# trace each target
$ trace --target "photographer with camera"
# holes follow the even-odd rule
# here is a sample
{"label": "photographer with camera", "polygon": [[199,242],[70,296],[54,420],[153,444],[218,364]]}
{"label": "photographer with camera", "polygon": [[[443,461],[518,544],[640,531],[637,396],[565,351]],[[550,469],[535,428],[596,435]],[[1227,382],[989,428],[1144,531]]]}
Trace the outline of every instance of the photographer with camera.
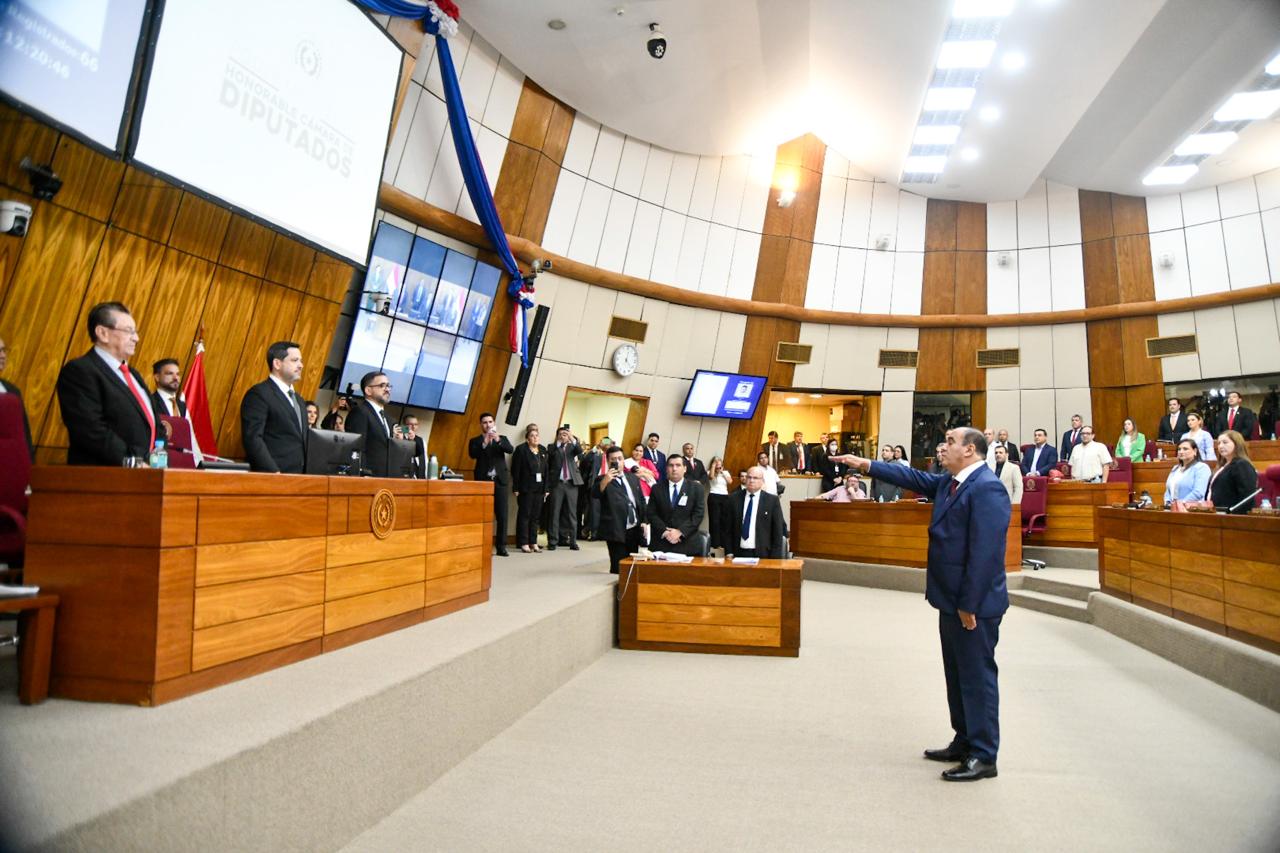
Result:
{"label": "photographer with camera", "polygon": [[510,484],[510,477],[506,455],[513,453],[513,448],[508,438],[498,434],[493,413],[485,412],[479,417],[480,434],[469,439],[468,455],[475,460],[474,479],[478,481],[488,481],[494,484],[494,542],[497,556],[507,557],[506,543],[508,520],[508,491]]}
{"label": "photographer with camera", "polygon": [[641,522],[646,516],[646,501],[638,478],[633,474],[624,472],[622,466],[624,453],[619,446],[613,445],[608,449],[606,473],[600,479],[598,486],[601,498],[601,512],[598,533],[600,537],[606,540],[610,561],[610,573],[618,574],[621,559],[638,550],[641,544],[642,528]]}

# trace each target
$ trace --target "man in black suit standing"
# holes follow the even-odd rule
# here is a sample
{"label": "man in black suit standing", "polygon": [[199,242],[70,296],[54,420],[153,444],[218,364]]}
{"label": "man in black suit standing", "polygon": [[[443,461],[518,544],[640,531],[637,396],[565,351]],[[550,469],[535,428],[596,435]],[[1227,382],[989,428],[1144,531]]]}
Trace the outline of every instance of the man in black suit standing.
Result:
{"label": "man in black suit standing", "polygon": [[704,493],[709,487],[709,476],[705,464],[694,456],[695,448],[692,443],[685,443],[682,447],[683,458],[685,465],[685,476],[699,483],[703,488]]}
{"label": "man in black suit standing", "polygon": [[1214,431],[1215,436],[1230,429],[1237,432],[1247,440],[1252,439],[1254,428],[1257,423],[1257,417],[1252,410],[1242,405],[1242,395],[1234,389],[1229,391],[1226,396],[1227,407],[1218,417],[1216,427]]}
{"label": "man in black suit standing", "polygon": [[559,545],[568,545],[571,550],[578,550],[576,509],[578,487],[582,485],[583,479],[577,462],[582,450],[577,438],[572,433],[569,425],[565,424],[558,430],[555,444],[548,449],[548,469],[551,482],[547,550],[552,551]]}
{"label": "man in black suit standing", "polygon": [[105,302],[94,306],[89,313],[87,327],[93,346],[86,354],[63,365],[57,381],[57,392],[63,419],[69,434],[68,464],[119,466],[126,457],[148,455],[156,439],[156,418],[141,375],[128,363],[135,351],[139,336],[136,324],[126,307],[118,302]]}
{"label": "man in black suit standing", "polygon": [[731,494],[731,515],[735,533],[731,538],[727,551],[730,556],[783,559],[785,530],[781,505],[777,496],[764,491],[764,470],[759,466],[754,466],[746,472],[745,487]]}
{"label": "man in black suit standing", "polygon": [[[641,544],[642,522],[646,516],[646,503],[639,480],[634,474],[624,472],[622,468],[623,452],[619,446],[615,445],[608,449],[606,474],[600,479],[597,488],[601,496],[601,513],[598,531],[600,537],[606,540],[610,561],[610,572],[618,575],[621,559],[638,550]],[[653,488],[660,488],[660,483]]]}
{"label": "man in black suit standing", "polygon": [[651,432],[647,437],[644,453],[644,458],[653,463],[660,477],[665,470],[666,460],[666,454],[657,448],[660,442],[660,435],[655,432]]}
{"label": "man in black suit standing", "polygon": [[790,466],[797,474],[810,471],[811,460],[801,432],[795,432],[792,443],[788,447],[788,453],[790,461]]}
{"label": "man in black suit standing", "polygon": [[996,435],[996,439],[995,446],[1003,446],[1006,450],[1009,462],[1020,463],[1020,449],[1014,442],[1010,441],[1008,429],[1000,429]]}
{"label": "man in black suit standing", "polygon": [[[17,386],[4,380],[0,380],[0,393],[9,394],[18,400],[18,404],[21,411],[25,437],[31,459],[34,461],[34,453],[28,417],[22,400],[20,391]],[[6,342],[0,338],[0,372],[3,372],[7,364],[8,351]]]}
{"label": "man in black suit standing", "polygon": [[581,455],[579,461],[579,468],[583,478],[583,487],[579,490],[577,511],[581,534],[580,538],[594,539],[599,517],[599,494],[596,488],[598,481],[603,475],[607,448],[612,445],[612,440],[604,436],[598,446],[593,446]]}
{"label": "man in black suit standing", "polygon": [[1074,414],[1071,419],[1071,428],[1064,432],[1058,450],[1059,458],[1063,460],[1069,460],[1072,452],[1076,446],[1082,442],[1082,435],[1084,426],[1082,416],[1078,414]]}
{"label": "man in black suit standing", "polygon": [[779,433],[771,430],[767,435],[768,441],[761,445],[760,451],[768,456],[768,465],[775,471],[780,472],[785,469],[792,467],[792,460],[787,446],[781,445],[779,441]]}
{"label": "man in black suit standing", "polygon": [[508,556],[506,545],[509,503],[510,475],[506,456],[514,451],[508,437],[498,435],[493,414],[486,412],[479,417],[480,434],[469,439],[468,455],[475,460],[474,479],[478,481],[486,481],[494,483],[494,542],[497,556]]}
{"label": "man in black suit standing", "polygon": [[357,433],[364,436],[364,450],[363,467],[376,477],[400,476],[401,472],[390,472],[390,443],[395,437],[391,425],[386,416],[385,407],[390,401],[392,386],[385,374],[372,370],[361,377],[361,386],[364,399],[360,401],[353,401],[344,425],[344,430],[349,433]]}
{"label": "man in black suit standing", "polygon": [[705,492],[701,484],[687,476],[684,457],[670,456],[667,463],[666,479],[652,486],[646,515],[650,528],[650,549],[657,551],[666,551],[695,556],[702,555],[706,550],[706,534],[698,530],[706,514],[706,501]]}
{"label": "man in black suit standing", "polygon": [[240,408],[243,442],[252,470],[276,473],[303,473],[305,469],[305,411],[301,398],[293,391],[293,385],[302,377],[303,361],[299,345],[290,341],[276,341],[267,348],[266,359],[270,372],[267,379],[253,386],[245,394]]}
{"label": "man in black suit standing", "polygon": [[1168,400],[1168,414],[1161,418],[1157,432],[1157,440],[1164,442],[1178,442],[1189,430],[1186,413],[1182,408],[1179,398],[1173,397]]}
{"label": "man in black suit standing", "polygon": [[150,396],[156,416],[187,417],[187,406],[181,398],[181,374],[179,362],[171,357],[153,363],[153,381],[155,389]]}

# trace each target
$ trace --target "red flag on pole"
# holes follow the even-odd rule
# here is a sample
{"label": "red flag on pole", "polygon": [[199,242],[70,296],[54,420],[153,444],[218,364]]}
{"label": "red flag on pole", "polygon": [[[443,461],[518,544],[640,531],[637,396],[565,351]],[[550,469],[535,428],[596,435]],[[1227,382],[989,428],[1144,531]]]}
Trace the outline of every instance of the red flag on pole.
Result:
{"label": "red flag on pole", "polygon": [[182,391],[187,405],[188,417],[201,452],[205,454],[217,455],[217,449],[211,422],[204,372],[204,346],[202,340],[197,342],[196,355],[188,370]]}

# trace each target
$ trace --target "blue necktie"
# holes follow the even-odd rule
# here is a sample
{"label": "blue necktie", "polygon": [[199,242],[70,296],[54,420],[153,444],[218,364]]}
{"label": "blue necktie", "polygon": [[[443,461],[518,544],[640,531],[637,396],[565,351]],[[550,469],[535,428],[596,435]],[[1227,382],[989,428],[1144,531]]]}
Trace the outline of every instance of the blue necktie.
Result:
{"label": "blue necktie", "polygon": [[679,492],[679,487],[673,484],[670,501],[673,508],[676,504]]}
{"label": "blue necktie", "polygon": [[741,539],[745,540],[749,538],[751,534],[751,523],[754,494],[748,492],[748,501],[742,522],[741,535]]}

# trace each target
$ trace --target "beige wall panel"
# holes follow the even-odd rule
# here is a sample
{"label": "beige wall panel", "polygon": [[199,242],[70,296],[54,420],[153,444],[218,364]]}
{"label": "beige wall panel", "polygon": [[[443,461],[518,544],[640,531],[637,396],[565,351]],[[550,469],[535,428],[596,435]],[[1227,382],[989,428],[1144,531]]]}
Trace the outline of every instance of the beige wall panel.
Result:
{"label": "beige wall panel", "polygon": [[[729,420],[723,419],[702,418],[700,422],[700,431],[696,440],[696,456],[708,464],[713,456],[723,457],[728,435]],[[736,480],[737,472],[732,472]]]}
{"label": "beige wall panel", "polygon": [[697,369],[711,369],[718,337],[721,312],[699,308],[694,310],[692,333],[684,348],[684,356],[678,376],[691,378]]}
{"label": "beige wall panel", "polygon": [[905,446],[910,444],[914,391],[895,392],[885,392],[881,398],[880,422],[878,435],[880,444],[890,443],[895,445],[900,444]]}
{"label": "beige wall panel", "polygon": [[[1053,331],[1051,326],[1033,326],[1019,328],[1020,367],[1019,371],[1020,381],[1019,387],[1023,389],[1046,389],[1054,387]],[[993,347],[989,330],[987,343],[988,347]],[[988,371],[988,380],[990,383],[990,371]]]}
{"label": "beige wall panel", "polygon": [[[641,320],[648,324],[645,342],[637,346],[641,367],[646,372],[655,372],[662,346],[670,303],[652,299],[645,299]],[[736,369],[736,360],[732,369]]]}
{"label": "beige wall panel", "polygon": [[650,365],[652,370],[660,376],[677,377],[684,375],[686,353],[692,337],[695,333],[695,310],[686,306],[672,305],[668,310],[663,333],[662,343],[656,358]]}
{"label": "beige wall panel", "polygon": [[616,300],[612,310],[613,315],[637,320],[641,320],[645,301],[644,297],[628,293],[616,292]]}
{"label": "beige wall panel", "polygon": [[1021,421],[1021,392],[1017,390],[988,390],[986,408],[987,416],[984,424],[974,426],[989,427],[994,430],[1007,429],[1014,433]]}
{"label": "beige wall panel", "polygon": [[628,379],[618,376],[613,370],[575,364],[570,366],[568,385],[577,388],[617,393],[628,393]]}
{"label": "beige wall panel", "polygon": [[1052,326],[1053,388],[1070,388],[1087,386],[1089,380],[1087,335],[1085,324],[1064,324]]}
{"label": "beige wall panel", "polygon": [[[990,391],[1017,389],[1021,387],[1021,368],[1016,367],[992,368],[985,370],[986,386]],[[986,330],[986,348],[1016,348],[1022,346],[1018,327],[993,327]],[[1022,357],[1026,355],[1024,350]]]}
{"label": "beige wall panel", "polygon": [[[1057,447],[1063,432],[1070,427],[1070,422],[1072,414],[1080,414],[1087,425],[1092,420],[1091,393],[1089,387],[1055,388],[1055,416],[1056,422],[1049,441]],[[1103,428],[1099,427],[1102,432],[1107,432]]]}
{"label": "beige wall panel", "polygon": [[580,321],[578,334],[571,360],[578,363],[595,364],[602,364],[606,348],[609,327],[617,292],[613,290],[599,287],[588,287],[583,313]]}
{"label": "beige wall panel", "polygon": [[[1198,380],[1202,378],[1199,354],[1194,353],[1189,355],[1168,357],[1161,360],[1162,369],[1164,380],[1169,383]],[[1162,337],[1197,333],[1195,315],[1191,311],[1177,314],[1161,315],[1157,317],[1158,334]],[[1197,346],[1203,346],[1203,342],[1197,337]]]}
{"label": "beige wall panel", "polygon": [[1230,305],[1195,312],[1200,361],[1203,379],[1232,378],[1241,375],[1241,366],[1234,309]]}
{"label": "beige wall panel", "polygon": [[589,286],[570,279],[560,279],[556,282],[554,294],[550,296],[551,309],[544,335],[541,357],[560,361],[573,361],[579,351],[579,334],[584,314]]}
{"label": "beige wall panel", "polygon": [[1280,371],[1280,331],[1277,327],[1277,320],[1273,301],[1253,304],[1233,306],[1237,330],[1237,340],[1245,343],[1240,346],[1241,373],[1245,375]]}
{"label": "beige wall panel", "polygon": [[882,389],[884,380],[884,370],[877,367],[879,349],[884,348],[885,330],[843,326],[831,326],[829,333],[821,386],[828,389],[874,391]]}
{"label": "beige wall panel", "polygon": [[721,314],[719,328],[712,359],[712,368],[718,371],[736,371],[739,365],[746,324],[746,316],[739,314]]}
{"label": "beige wall panel", "polygon": [[[914,328],[888,328],[885,335],[885,347],[889,349],[917,350],[919,346],[919,330]],[[882,371],[884,375],[882,388],[887,391],[914,391],[916,384],[916,369],[895,369]],[[872,352],[873,358],[878,354]]]}
{"label": "beige wall panel", "polygon": [[[535,381],[531,382],[525,400],[520,419],[521,428],[531,422],[540,424],[541,429],[541,440],[545,445],[554,441],[554,428],[563,404],[565,390],[569,383],[571,366],[566,363],[544,360],[539,360],[539,367]],[[517,437],[522,438],[523,432],[518,432]]]}
{"label": "beige wall panel", "polygon": [[799,341],[812,347],[810,364],[796,365],[793,374],[793,384],[798,387],[823,387],[823,375],[830,327],[826,324],[802,323],[800,328]]}
{"label": "beige wall panel", "polygon": [[[1020,444],[1031,443],[1035,429],[1042,428],[1050,432],[1049,442],[1056,446],[1058,439],[1054,434],[1054,425],[1056,421],[1056,394],[1051,388],[1042,390],[1025,390],[1021,392],[1020,403],[1020,423],[1011,438]],[[1015,430],[1010,425],[1011,433]]]}

